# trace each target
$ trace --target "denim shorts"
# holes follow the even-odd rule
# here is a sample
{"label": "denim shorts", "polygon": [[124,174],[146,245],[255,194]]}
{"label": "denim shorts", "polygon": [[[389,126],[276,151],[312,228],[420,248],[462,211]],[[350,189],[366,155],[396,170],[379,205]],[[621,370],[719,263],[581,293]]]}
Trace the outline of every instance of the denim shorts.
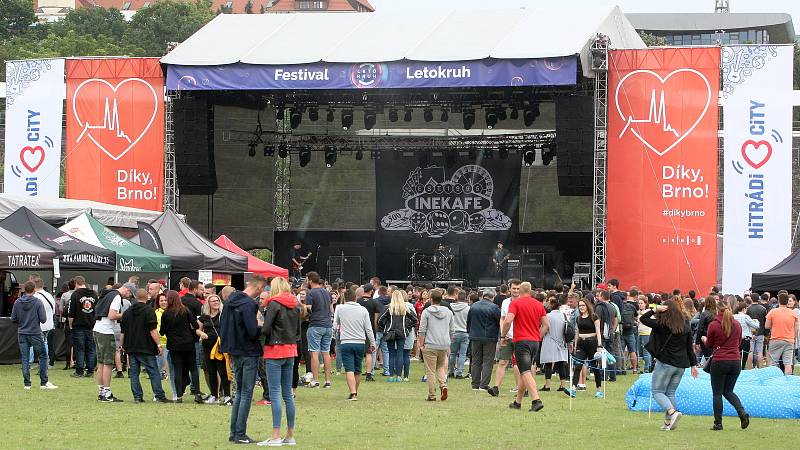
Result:
{"label": "denim shorts", "polygon": [[339,353],[341,354],[342,362],[346,372],[352,372],[359,375],[362,371],[362,363],[365,353],[365,346],[362,344],[356,344],[350,343],[348,344],[341,344],[339,347]]}
{"label": "denim shorts", "polygon": [[636,332],[632,331],[627,333],[623,333],[621,336],[621,343],[622,347],[620,350],[620,352],[624,351],[626,348],[629,353],[637,353],[636,337],[637,339]]}
{"label": "denim shorts", "polygon": [[307,332],[308,350],[310,352],[330,352],[330,348],[333,328],[323,327],[309,327]]}

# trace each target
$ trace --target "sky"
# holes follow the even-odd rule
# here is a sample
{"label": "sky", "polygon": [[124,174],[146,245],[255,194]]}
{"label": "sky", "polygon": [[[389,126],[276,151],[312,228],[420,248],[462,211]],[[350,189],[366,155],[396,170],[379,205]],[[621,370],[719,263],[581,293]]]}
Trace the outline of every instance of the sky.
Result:
{"label": "sky", "polygon": [[[368,0],[379,10],[383,11],[406,10],[424,10],[430,8],[446,8],[481,9],[526,6],[534,8],[552,3],[539,0]],[[567,7],[572,6],[578,8],[586,6],[619,5],[624,12],[714,12],[715,0],[671,0],[665,1],[643,0],[561,0],[558,4]],[[729,0],[731,12],[737,13],[752,12],[778,12],[791,14],[796,32],[800,34],[800,0]]]}

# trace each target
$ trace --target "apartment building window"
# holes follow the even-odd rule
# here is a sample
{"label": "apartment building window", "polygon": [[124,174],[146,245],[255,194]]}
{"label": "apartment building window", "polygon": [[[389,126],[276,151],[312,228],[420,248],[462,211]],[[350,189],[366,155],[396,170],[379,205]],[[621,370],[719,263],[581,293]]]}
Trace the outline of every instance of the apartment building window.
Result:
{"label": "apartment building window", "polygon": [[328,10],[328,0],[296,0],[296,10]]}

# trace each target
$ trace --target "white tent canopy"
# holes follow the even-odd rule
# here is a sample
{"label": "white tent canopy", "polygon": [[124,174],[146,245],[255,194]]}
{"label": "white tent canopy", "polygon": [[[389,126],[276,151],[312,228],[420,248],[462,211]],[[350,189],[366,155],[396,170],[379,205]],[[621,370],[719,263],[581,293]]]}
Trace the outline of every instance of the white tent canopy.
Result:
{"label": "white tent canopy", "polygon": [[581,54],[585,76],[592,76],[587,64],[589,46],[598,32],[609,36],[613,48],[645,48],[644,44],[636,31],[618,7],[557,9],[549,5],[545,7],[483,10],[433,10],[424,12],[344,14],[328,13],[304,14],[221,14],[163,58],[160,62],[171,65],[212,66],[239,63],[262,65],[306,64],[319,62],[340,63],[411,61],[468,61],[488,59],[526,59],[567,56]]}
{"label": "white tent canopy", "polygon": [[0,193],[0,221],[13,213],[22,206],[26,207],[39,217],[48,222],[53,223],[65,222],[86,212],[106,226],[132,228],[137,228],[137,220],[150,223],[162,214],[161,212],[113,205],[87,200],[40,198],[39,197],[17,196],[4,193]]}

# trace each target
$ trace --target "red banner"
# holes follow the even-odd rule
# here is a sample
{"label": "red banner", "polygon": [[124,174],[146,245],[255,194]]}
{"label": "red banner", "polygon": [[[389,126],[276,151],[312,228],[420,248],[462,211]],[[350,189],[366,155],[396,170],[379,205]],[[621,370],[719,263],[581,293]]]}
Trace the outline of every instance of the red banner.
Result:
{"label": "red banner", "polygon": [[636,286],[645,292],[695,289],[702,296],[717,282],[717,253],[718,101],[720,66],[720,51],[719,47],[611,51],[609,72],[606,279],[617,278],[625,287]]}
{"label": "red banner", "polygon": [[158,58],[110,58],[106,59],[75,59],[66,61],[67,87],[67,123],[66,198],[94,200],[107,203],[160,211],[163,207],[164,151],[164,80]]}

